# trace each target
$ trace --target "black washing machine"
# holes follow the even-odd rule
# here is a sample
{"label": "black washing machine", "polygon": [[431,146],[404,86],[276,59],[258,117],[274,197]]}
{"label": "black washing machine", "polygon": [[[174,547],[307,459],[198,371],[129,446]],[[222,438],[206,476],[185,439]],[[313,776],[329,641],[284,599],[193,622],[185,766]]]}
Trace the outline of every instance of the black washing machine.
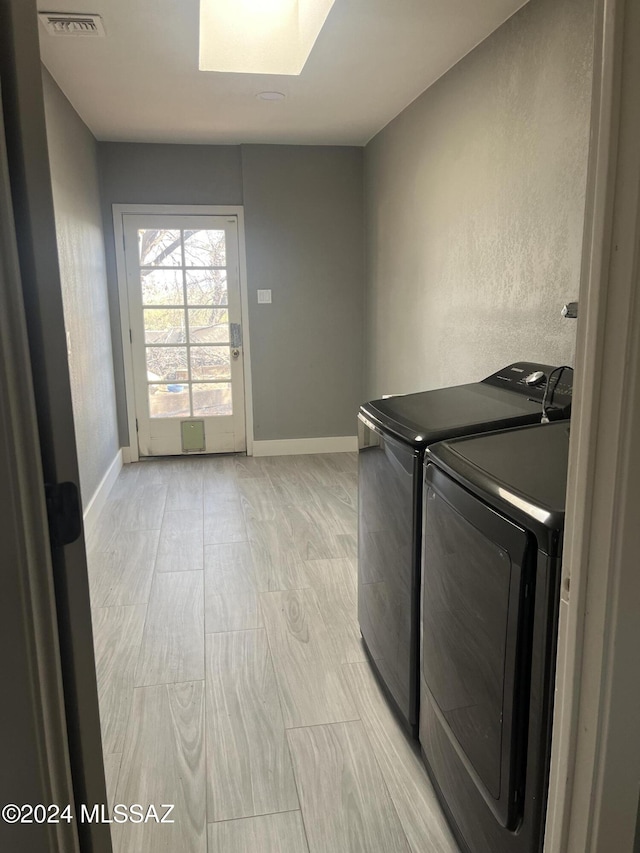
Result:
{"label": "black washing machine", "polygon": [[[419,619],[423,476],[422,471],[425,450],[430,444],[446,439],[539,422],[541,417],[541,406],[548,378],[555,369],[547,365],[521,362],[509,365],[480,382],[373,401],[362,406],[358,418],[359,450],[358,597],[358,618],[365,647],[392,705],[411,734],[417,736],[419,696]],[[571,402],[571,370],[556,368],[550,384],[547,409],[550,419],[569,416]]]}
{"label": "black washing machine", "polygon": [[439,798],[462,848],[469,853],[541,853],[549,768],[554,673],[560,591],[560,576],[570,422],[564,421],[440,443],[428,448],[425,459],[425,483],[422,596],[421,695],[419,734],[423,755]]}

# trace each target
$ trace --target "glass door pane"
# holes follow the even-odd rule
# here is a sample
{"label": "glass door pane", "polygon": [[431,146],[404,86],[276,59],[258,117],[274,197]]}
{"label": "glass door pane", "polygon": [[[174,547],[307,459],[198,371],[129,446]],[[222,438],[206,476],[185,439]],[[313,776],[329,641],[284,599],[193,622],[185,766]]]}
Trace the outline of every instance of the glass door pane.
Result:
{"label": "glass door pane", "polygon": [[149,383],[148,388],[149,411],[151,418],[184,418],[191,416],[189,387],[188,383],[182,384],[171,383],[165,384]]}
{"label": "glass door pane", "polygon": [[188,308],[189,319],[189,343],[228,343],[230,339],[229,320],[228,310],[225,308],[221,309],[207,308]]}
{"label": "glass door pane", "polygon": [[204,230],[184,230],[184,241],[185,265],[189,267],[226,267],[226,253],[225,232],[221,230],[202,229]]}
{"label": "glass door pane", "polygon": [[183,274],[181,269],[142,269],[140,273],[143,305],[184,305],[184,293]]}
{"label": "glass door pane", "polygon": [[195,383],[193,386],[193,414],[201,416],[231,416],[233,413],[232,400],[231,383]]}
{"label": "glass door pane", "polygon": [[186,270],[186,284],[187,300],[190,305],[197,306],[205,306],[209,305],[224,306],[228,305],[227,277],[225,270],[217,269]]}
{"label": "glass door pane", "polygon": [[231,352],[229,346],[195,346],[190,348],[190,355],[191,375],[194,380],[231,380]]}
{"label": "glass door pane", "polygon": [[217,229],[181,230],[139,229],[138,235],[145,341],[149,409],[151,418],[232,415],[230,330],[228,304],[225,231]]}
{"label": "glass door pane", "polygon": [[145,308],[143,314],[145,344],[181,344],[186,342],[186,324],[185,311],[181,309]]}
{"label": "glass door pane", "polygon": [[151,266],[158,266],[169,267],[182,265],[182,239],[180,230],[148,229],[139,229],[138,234],[140,267]]}
{"label": "glass door pane", "polygon": [[187,359],[187,349],[183,347],[170,347],[146,347],[148,381],[157,382],[180,382],[184,383],[189,381],[189,373]]}

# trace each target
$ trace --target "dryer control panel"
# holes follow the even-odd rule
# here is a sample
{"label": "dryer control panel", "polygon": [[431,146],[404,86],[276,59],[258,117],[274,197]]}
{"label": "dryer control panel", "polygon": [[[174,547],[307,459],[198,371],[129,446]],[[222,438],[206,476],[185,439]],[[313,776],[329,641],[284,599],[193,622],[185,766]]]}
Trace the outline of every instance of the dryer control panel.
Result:
{"label": "dryer control panel", "polygon": [[547,408],[550,414],[559,411],[567,418],[570,414],[572,398],[573,369],[569,367],[555,367],[551,365],[527,362],[516,362],[505,367],[483,380],[486,384],[507,389],[527,397],[532,401],[542,403],[546,389],[547,391]]}

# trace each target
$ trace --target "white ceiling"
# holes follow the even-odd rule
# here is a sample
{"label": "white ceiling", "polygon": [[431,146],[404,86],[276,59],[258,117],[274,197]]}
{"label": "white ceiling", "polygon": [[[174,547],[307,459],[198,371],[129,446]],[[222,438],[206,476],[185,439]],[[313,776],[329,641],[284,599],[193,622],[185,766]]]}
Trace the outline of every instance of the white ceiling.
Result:
{"label": "white ceiling", "polygon": [[[528,0],[337,0],[300,76],[225,74],[198,71],[199,0],[38,0],[40,10],[101,13],[107,35],[101,38],[48,36],[40,25],[42,60],[98,140],[198,143],[241,143],[246,142],[363,145],[439,77],[523,5]],[[273,89],[287,94],[285,101],[267,102],[255,99],[256,93]]]}

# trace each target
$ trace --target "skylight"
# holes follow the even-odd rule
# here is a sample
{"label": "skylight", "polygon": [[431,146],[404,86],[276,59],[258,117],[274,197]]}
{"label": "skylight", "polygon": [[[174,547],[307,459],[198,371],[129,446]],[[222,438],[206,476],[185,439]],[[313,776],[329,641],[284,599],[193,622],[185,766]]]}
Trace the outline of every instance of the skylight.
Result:
{"label": "skylight", "polygon": [[200,0],[200,45],[199,68],[203,71],[290,75],[300,75],[335,0]]}

